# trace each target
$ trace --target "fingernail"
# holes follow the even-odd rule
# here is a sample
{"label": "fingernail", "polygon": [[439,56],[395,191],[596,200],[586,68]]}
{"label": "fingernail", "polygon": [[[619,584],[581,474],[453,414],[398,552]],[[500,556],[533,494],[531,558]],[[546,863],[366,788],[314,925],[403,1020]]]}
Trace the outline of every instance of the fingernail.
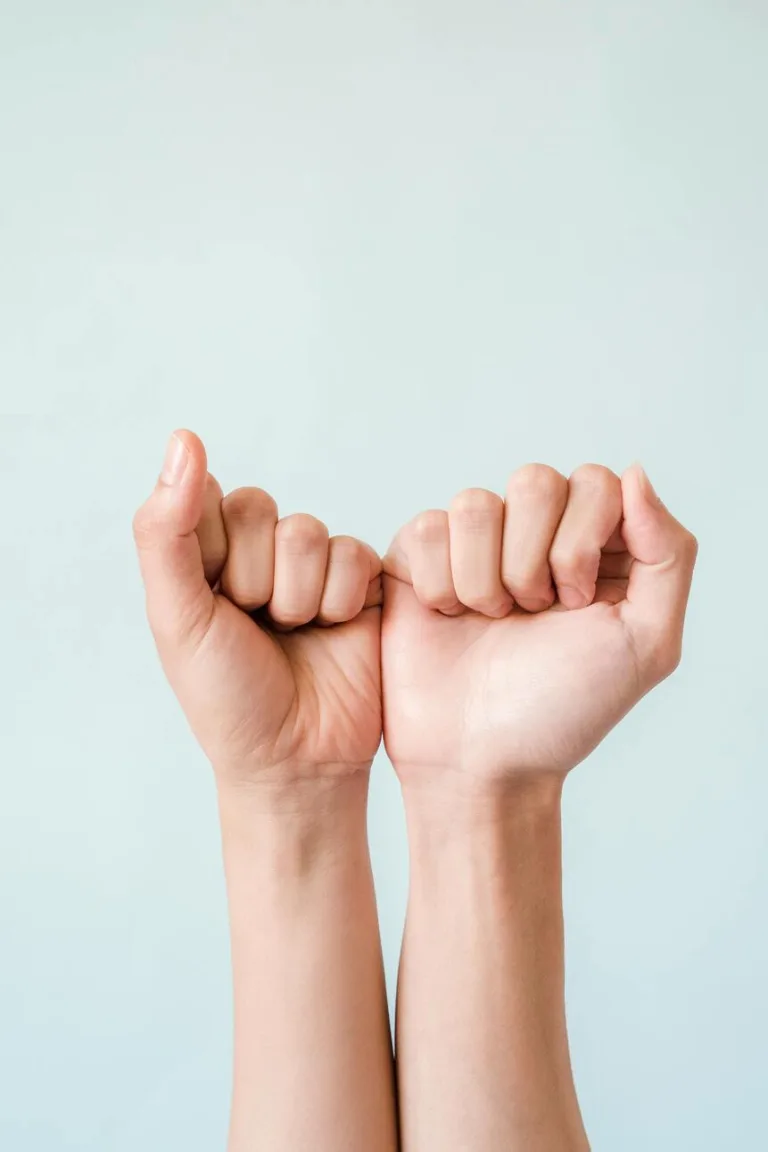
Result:
{"label": "fingernail", "polygon": [[558,596],[561,604],[568,609],[577,609],[585,607],[588,603],[587,598],[580,590],[574,587],[566,586],[558,586]]}
{"label": "fingernail", "polygon": [[518,597],[517,602],[518,606],[525,611],[531,613],[536,613],[547,610],[552,607],[554,597],[547,598],[531,597]]}
{"label": "fingernail", "polygon": [[161,482],[169,486],[177,485],[181,480],[185,472],[189,457],[188,450],[180,439],[175,434],[169,439],[163,466],[160,477]]}

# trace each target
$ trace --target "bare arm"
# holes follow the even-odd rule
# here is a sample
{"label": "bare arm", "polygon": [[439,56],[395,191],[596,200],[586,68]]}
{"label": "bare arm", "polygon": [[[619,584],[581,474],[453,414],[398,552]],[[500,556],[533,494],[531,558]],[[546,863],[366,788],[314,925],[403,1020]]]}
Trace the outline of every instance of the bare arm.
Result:
{"label": "bare arm", "polygon": [[386,745],[404,790],[411,852],[411,888],[400,976],[396,1044],[404,1152],[580,1152],[587,1147],[571,1075],[564,1014],[560,831],[560,794],[564,778],[641,697],[674,669],[680,656],[684,616],[696,554],[696,541],[669,513],[637,466],[620,477],[596,465],[586,465],[567,478],[542,465],[531,465],[510,476],[505,500],[482,489],[465,490],[444,510],[424,512],[401,531],[387,557],[382,647]]}
{"label": "bare arm", "polygon": [[480,799],[469,795],[440,800],[405,794],[412,864],[406,932],[401,962],[397,1020],[397,1054],[405,1149],[482,1149],[486,1152],[580,1152],[588,1147],[573,1086],[565,1023],[559,784],[525,786],[504,797]]}
{"label": "bare arm", "polygon": [[133,521],[151,624],[164,670],[214,771],[218,790],[230,912],[235,1008],[235,1053],[230,1152],[394,1152],[397,1140],[391,1048],[366,831],[366,803],[370,766],[381,739],[380,654],[380,561],[370,548],[349,536],[330,537],[324,523],[304,513],[280,518],[274,499],[260,488],[240,488],[226,496],[209,472],[202,442],[188,431],[173,435],[161,478]]}
{"label": "bare arm", "polygon": [[229,1152],[248,1152],[256,1148],[318,1152],[369,1149],[373,1152],[392,1152],[396,1145],[392,1058],[375,902],[366,836],[365,812],[367,780],[363,774],[312,802],[308,809],[276,814],[239,795],[222,794],[220,806],[230,911],[235,1010],[235,1059]]}

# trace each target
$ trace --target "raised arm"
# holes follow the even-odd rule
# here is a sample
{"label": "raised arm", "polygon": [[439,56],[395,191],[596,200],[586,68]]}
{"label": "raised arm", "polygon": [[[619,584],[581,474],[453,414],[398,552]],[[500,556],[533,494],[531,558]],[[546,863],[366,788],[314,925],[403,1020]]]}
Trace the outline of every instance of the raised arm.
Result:
{"label": "raised arm", "polygon": [[658,500],[642,470],[633,467],[621,480],[606,469],[587,465],[567,480],[550,468],[530,465],[511,476],[505,501],[485,490],[464,491],[446,512],[424,512],[401,532],[385,561],[385,603],[382,642],[386,745],[401,782],[406,808],[411,859],[410,893],[399,983],[396,1049],[404,1152],[517,1152],[577,1152],[588,1147],[572,1079],[565,1022],[559,795],[566,775],[649,689],[673,670],[679,659],[685,610],[697,544]]}
{"label": "raised arm", "polygon": [[229,1152],[361,1152],[395,1152],[396,1128],[391,1050],[376,912],[366,836],[366,799],[370,765],[381,736],[379,656],[380,563],[368,547],[349,537],[330,538],[322,522],[300,514],[279,520],[273,499],[260,489],[240,489],[226,497],[208,472],[203,445],[189,432],[172,437],[164,470],[152,495],[135,517],[134,528],[146,590],[148,615],[166,674],[216,775],[230,910],[235,1011],[234,1083]]}
{"label": "raised arm", "polygon": [[507,798],[457,795],[452,802],[436,803],[416,794],[407,797],[411,876],[406,932],[400,970],[397,1015],[397,1048],[404,1146],[410,1152],[439,1148],[448,1151],[479,1148],[492,1152],[516,1150],[567,1152],[588,1148],[572,1080],[565,1020],[559,788],[553,781],[547,786],[525,785]]}

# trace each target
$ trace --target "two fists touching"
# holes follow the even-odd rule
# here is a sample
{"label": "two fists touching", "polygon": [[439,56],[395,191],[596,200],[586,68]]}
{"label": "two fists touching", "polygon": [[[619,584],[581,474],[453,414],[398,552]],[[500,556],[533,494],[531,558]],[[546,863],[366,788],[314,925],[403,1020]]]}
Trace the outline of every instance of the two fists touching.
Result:
{"label": "two fists touching", "polygon": [[204,750],[222,780],[288,784],[297,779],[333,779],[370,765],[384,728],[385,745],[402,781],[494,782],[500,784],[523,773],[564,773],[585,757],[640,697],[673,670],[679,659],[684,617],[696,554],[696,540],[668,513],[638,466],[619,478],[603,467],[585,466],[568,479],[544,465],[528,466],[511,475],[505,500],[480,488],[465,491],[444,511],[423,512],[401,530],[382,564],[370,547],[350,537],[330,537],[323,523],[306,514],[280,518],[273,499],[258,488],[239,489],[225,497],[208,470],[203,444],[191,432],[175,433],[158,486],[133,520],[150,621],[166,673]]}
{"label": "two fists touching", "polygon": [[[172,437],[162,475],[134,522],[151,624],[165,671],[217,776],[232,936],[235,1013],[234,1081],[230,1147],[370,1148],[407,1148],[587,1148],[569,1067],[564,1007],[559,798],[562,779],[644,693],[673,670],[678,660],[697,543],[659,501],[639,467],[620,478],[600,466],[582,467],[568,479],[541,464],[522,468],[509,479],[505,499],[481,489],[465,490],[443,511],[422,512],[399,532],[383,562],[365,543],[333,536],[311,515],[280,516],[271,496],[253,487],[222,495],[198,438],[184,430]],[[399,974],[396,1094],[374,893],[366,835],[367,775],[382,735],[403,787],[409,839],[409,901]]]}

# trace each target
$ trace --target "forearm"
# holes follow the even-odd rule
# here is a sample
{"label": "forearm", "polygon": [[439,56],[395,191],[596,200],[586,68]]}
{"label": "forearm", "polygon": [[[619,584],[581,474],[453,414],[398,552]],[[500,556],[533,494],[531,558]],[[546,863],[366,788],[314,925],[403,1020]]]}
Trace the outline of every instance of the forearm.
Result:
{"label": "forearm", "polygon": [[235,1014],[234,1083],[229,1151],[312,1152],[393,1152],[397,1145],[391,1048],[375,902],[366,835],[367,774],[363,773],[308,802],[305,788],[276,815],[262,797],[219,794],[231,924]]}
{"label": "forearm", "polygon": [[409,902],[400,973],[397,1018],[397,1059],[404,1152],[481,1148],[486,1152],[580,1152],[588,1148],[573,1085],[565,1026],[559,782],[540,787],[521,786],[512,794],[493,798],[472,793],[451,797],[405,792],[412,866]]}

